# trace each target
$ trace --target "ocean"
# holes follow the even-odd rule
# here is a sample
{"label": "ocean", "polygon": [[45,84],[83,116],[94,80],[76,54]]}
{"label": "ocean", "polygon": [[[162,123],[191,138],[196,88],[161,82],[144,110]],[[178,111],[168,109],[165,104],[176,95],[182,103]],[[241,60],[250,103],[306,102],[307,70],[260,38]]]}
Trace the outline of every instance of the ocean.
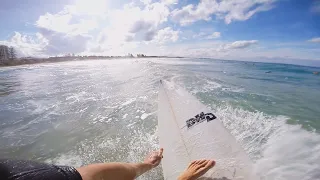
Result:
{"label": "ocean", "polygon": [[[255,165],[254,171],[264,180],[299,180],[320,179],[320,75],[314,75],[313,72],[320,71],[320,67],[312,67],[284,64],[229,61],[206,59],[126,59],[64,62],[0,68],[0,158],[28,159],[37,161],[62,165],[80,166],[92,163],[117,161],[126,162],[140,162],[150,150],[158,150],[157,123],[157,97],[160,78],[182,86],[215,112],[215,114],[235,137],[239,143],[249,155]],[[161,168],[159,167],[138,179],[163,179]]]}

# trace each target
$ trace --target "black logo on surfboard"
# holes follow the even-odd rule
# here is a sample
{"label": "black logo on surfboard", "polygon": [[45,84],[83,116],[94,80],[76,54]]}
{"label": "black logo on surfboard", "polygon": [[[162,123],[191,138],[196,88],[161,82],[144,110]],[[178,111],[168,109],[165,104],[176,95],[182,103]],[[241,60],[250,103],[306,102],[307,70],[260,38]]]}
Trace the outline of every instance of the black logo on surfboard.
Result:
{"label": "black logo on surfboard", "polygon": [[203,112],[201,112],[201,113],[195,116],[195,117],[188,120],[186,122],[188,128],[192,128],[191,127],[203,122],[206,120],[207,120],[207,122],[211,121],[217,118],[216,117],[214,114],[210,113],[206,113],[206,114]]}

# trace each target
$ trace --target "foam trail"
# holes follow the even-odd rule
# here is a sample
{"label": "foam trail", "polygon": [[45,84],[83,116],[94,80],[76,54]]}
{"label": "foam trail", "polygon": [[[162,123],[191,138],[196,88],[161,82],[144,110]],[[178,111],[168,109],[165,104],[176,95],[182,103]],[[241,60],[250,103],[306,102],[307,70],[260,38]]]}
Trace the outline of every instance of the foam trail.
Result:
{"label": "foam trail", "polygon": [[261,175],[262,179],[275,179],[283,180],[287,179],[294,180],[320,179],[320,136],[314,132],[309,132],[303,129],[299,126],[295,126],[284,124],[272,134],[269,138],[267,143],[262,146],[262,158],[257,161],[256,165],[256,169],[257,173]]}
{"label": "foam trail", "polygon": [[269,116],[261,112],[251,112],[229,106],[217,108],[216,113],[220,119],[242,145],[249,155],[255,162],[255,170],[262,180],[271,180],[275,179],[280,180],[299,180],[316,179],[320,177],[320,164],[320,137],[317,133],[304,130],[298,125],[290,125],[286,123],[287,117],[283,116]]}

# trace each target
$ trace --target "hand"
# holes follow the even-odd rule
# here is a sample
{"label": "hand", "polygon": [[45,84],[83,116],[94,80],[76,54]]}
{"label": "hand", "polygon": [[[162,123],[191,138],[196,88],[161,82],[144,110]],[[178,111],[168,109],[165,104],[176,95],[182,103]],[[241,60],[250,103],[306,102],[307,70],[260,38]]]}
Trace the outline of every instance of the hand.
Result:
{"label": "hand", "polygon": [[198,161],[193,161],[185,171],[179,176],[178,180],[193,180],[197,179],[203,175],[210,169],[215,166],[215,164],[216,162],[212,160],[196,160]]}
{"label": "hand", "polygon": [[144,163],[150,164],[153,167],[151,168],[157,167],[160,163],[163,157],[163,149],[162,147],[159,151],[153,152],[148,155],[144,161]]}

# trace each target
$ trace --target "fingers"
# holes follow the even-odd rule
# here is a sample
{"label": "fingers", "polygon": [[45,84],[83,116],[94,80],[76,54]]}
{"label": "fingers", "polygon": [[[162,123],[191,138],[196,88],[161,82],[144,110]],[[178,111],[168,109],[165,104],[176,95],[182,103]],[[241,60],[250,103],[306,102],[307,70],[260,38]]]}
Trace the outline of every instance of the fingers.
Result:
{"label": "fingers", "polygon": [[212,168],[213,166],[214,168],[215,163],[216,162],[211,160],[207,160],[201,164],[196,168],[201,171],[206,170],[206,171]]}
{"label": "fingers", "polygon": [[192,167],[193,166],[197,163],[196,159],[195,161],[193,161],[189,164],[188,168]]}
{"label": "fingers", "polygon": [[194,167],[199,165],[197,164],[199,164],[201,160],[195,160],[193,163],[192,167],[193,166]]}
{"label": "fingers", "polygon": [[202,168],[206,166],[208,162],[208,160],[199,160],[196,165],[196,168],[197,170]]}
{"label": "fingers", "polygon": [[207,160],[204,162],[200,165],[199,164],[197,168],[196,166],[196,170],[195,172],[198,177],[199,177],[203,175],[215,165],[215,161],[209,160]]}
{"label": "fingers", "polygon": [[205,169],[214,167],[215,163],[215,161],[209,160],[208,160],[205,165],[205,167],[204,165]]}
{"label": "fingers", "polygon": [[207,160],[199,160],[198,159],[197,164],[200,165],[204,164]]}
{"label": "fingers", "polygon": [[214,167],[216,163],[214,160],[211,160],[211,166]]}
{"label": "fingers", "polygon": [[158,156],[162,158],[163,156],[163,148],[160,148],[160,150]]}
{"label": "fingers", "polygon": [[162,149],[161,147],[159,151],[157,155],[161,160],[163,157],[163,148]]}
{"label": "fingers", "polygon": [[213,167],[214,167],[215,163],[215,161],[211,160],[196,160],[192,162],[191,162],[188,167],[188,168],[193,167],[197,170],[205,169],[209,169]]}

